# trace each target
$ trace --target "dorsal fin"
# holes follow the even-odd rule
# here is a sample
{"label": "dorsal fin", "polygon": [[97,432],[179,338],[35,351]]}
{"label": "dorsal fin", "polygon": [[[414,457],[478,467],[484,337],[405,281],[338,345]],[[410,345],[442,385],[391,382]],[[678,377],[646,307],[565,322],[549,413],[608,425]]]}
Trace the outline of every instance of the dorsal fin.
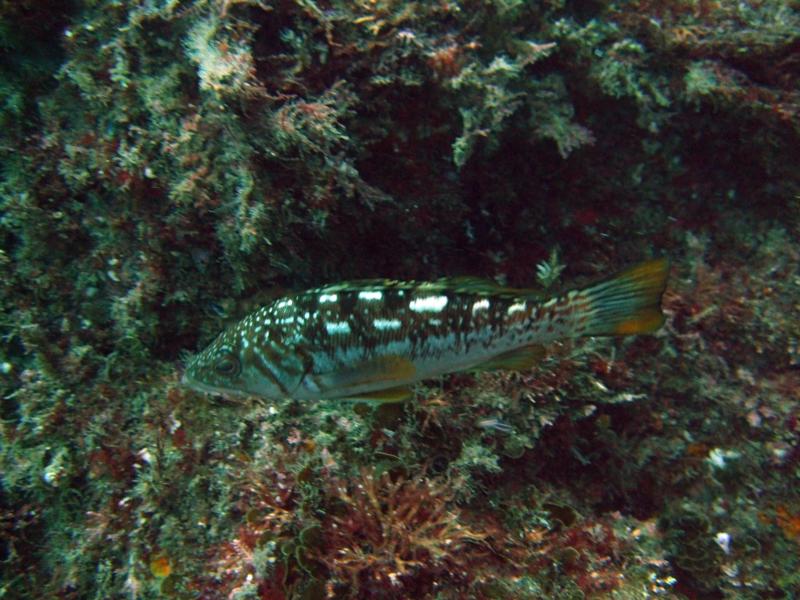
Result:
{"label": "dorsal fin", "polygon": [[448,292],[501,297],[508,298],[524,298],[534,300],[542,299],[543,295],[540,290],[529,288],[523,288],[519,289],[501,285],[489,279],[473,276],[454,276],[436,279],[432,281],[403,281],[387,279],[365,279],[345,281],[316,288],[309,291],[318,294],[329,294],[341,292],[371,290],[416,289],[424,293],[444,293]]}
{"label": "dorsal fin", "polygon": [[316,293],[331,293],[353,291],[359,291],[368,289],[397,288],[405,288],[414,286],[416,282],[410,281],[405,282],[395,280],[375,278],[376,279],[362,279],[345,281],[318,287],[308,291]]}
{"label": "dorsal fin", "polygon": [[491,280],[473,276],[456,276],[452,277],[441,278],[425,286],[451,292],[470,294],[515,297],[520,296],[520,290],[503,286]]}

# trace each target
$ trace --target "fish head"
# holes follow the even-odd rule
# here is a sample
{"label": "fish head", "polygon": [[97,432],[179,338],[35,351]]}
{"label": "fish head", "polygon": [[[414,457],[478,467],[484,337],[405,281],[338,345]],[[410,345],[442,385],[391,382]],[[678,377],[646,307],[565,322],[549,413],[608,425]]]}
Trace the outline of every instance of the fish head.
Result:
{"label": "fish head", "polygon": [[212,343],[199,353],[190,359],[185,368],[182,379],[183,384],[197,390],[210,393],[227,394],[239,394],[248,393],[247,377],[243,368],[242,338],[234,328],[220,334]]}
{"label": "fish head", "polygon": [[298,387],[307,371],[307,365],[302,354],[292,345],[285,343],[280,331],[257,331],[260,321],[251,316],[222,333],[206,348],[189,360],[182,378],[183,384],[202,392],[231,395],[254,395],[266,398],[277,398],[291,396]]}

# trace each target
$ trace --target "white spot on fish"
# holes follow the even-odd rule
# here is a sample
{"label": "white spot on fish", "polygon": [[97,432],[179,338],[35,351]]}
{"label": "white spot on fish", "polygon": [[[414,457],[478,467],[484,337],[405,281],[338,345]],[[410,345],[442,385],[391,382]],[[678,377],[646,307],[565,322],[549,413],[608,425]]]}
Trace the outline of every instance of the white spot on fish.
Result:
{"label": "white spot on fish", "polygon": [[325,323],[326,330],[329,335],[344,334],[349,334],[351,330],[349,324],[345,321],[340,322]]}
{"label": "white spot on fish", "polygon": [[275,322],[282,325],[286,325],[294,323],[296,317],[292,316],[291,317],[283,318],[284,319],[279,319]]}
{"label": "white spot on fish", "polygon": [[249,342],[247,338],[245,336],[242,340],[242,345],[244,349],[247,349],[249,346]]}
{"label": "white spot on fish", "polygon": [[382,291],[362,291],[358,293],[358,298],[361,300],[371,301],[376,300],[380,300],[382,297]]}
{"label": "white spot on fish", "polygon": [[488,299],[484,299],[475,302],[472,307],[472,313],[474,314],[481,310],[486,310],[490,307],[490,303]]}
{"label": "white spot on fish", "polygon": [[557,300],[557,298],[553,298],[546,302],[543,306],[545,308],[547,308],[556,304]]}
{"label": "white spot on fish", "polygon": [[286,299],[278,302],[276,305],[277,308],[284,308],[293,305],[293,301],[290,299]]}
{"label": "white spot on fish", "polygon": [[428,320],[429,324],[433,326],[438,326],[442,324],[442,321],[439,319],[433,318]]}
{"label": "white spot on fish", "polygon": [[507,311],[507,315],[511,315],[515,313],[516,312],[524,311],[526,308],[526,304],[527,303],[524,302],[520,303],[516,303],[510,306]]}
{"label": "white spot on fish", "polygon": [[319,296],[319,303],[323,303],[336,302],[338,298],[337,294],[323,294]]}
{"label": "white spot on fish", "polygon": [[410,310],[417,312],[439,312],[448,304],[448,298],[445,296],[430,296],[422,298],[418,298],[412,301],[409,305]]}
{"label": "white spot on fish", "polygon": [[375,319],[373,322],[374,327],[379,330],[398,330],[402,325],[401,321],[397,319]]}

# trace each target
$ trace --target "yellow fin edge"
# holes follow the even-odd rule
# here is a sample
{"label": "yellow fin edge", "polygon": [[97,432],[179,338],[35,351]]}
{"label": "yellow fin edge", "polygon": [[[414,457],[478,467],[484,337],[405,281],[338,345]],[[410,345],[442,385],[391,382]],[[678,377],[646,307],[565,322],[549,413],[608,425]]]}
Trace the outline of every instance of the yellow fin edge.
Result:
{"label": "yellow fin edge", "polygon": [[661,311],[661,298],[665,289],[669,268],[669,262],[665,257],[646,261],[628,269],[609,279],[587,288],[584,292],[591,305],[591,319],[585,335],[630,335],[654,332],[663,325],[664,317]]}

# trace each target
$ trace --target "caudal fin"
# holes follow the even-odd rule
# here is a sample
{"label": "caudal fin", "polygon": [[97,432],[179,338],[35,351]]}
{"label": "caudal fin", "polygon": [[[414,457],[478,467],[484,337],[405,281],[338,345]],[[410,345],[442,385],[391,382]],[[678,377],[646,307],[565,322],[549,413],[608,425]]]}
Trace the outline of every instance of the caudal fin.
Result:
{"label": "caudal fin", "polygon": [[664,317],[661,311],[661,298],[665,289],[669,266],[668,259],[662,258],[643,262],[607,280],[585,289],[582,294],[588,301],[590,316],[584,335],[627,335],[653,332],[660,328],[664,321]]}

